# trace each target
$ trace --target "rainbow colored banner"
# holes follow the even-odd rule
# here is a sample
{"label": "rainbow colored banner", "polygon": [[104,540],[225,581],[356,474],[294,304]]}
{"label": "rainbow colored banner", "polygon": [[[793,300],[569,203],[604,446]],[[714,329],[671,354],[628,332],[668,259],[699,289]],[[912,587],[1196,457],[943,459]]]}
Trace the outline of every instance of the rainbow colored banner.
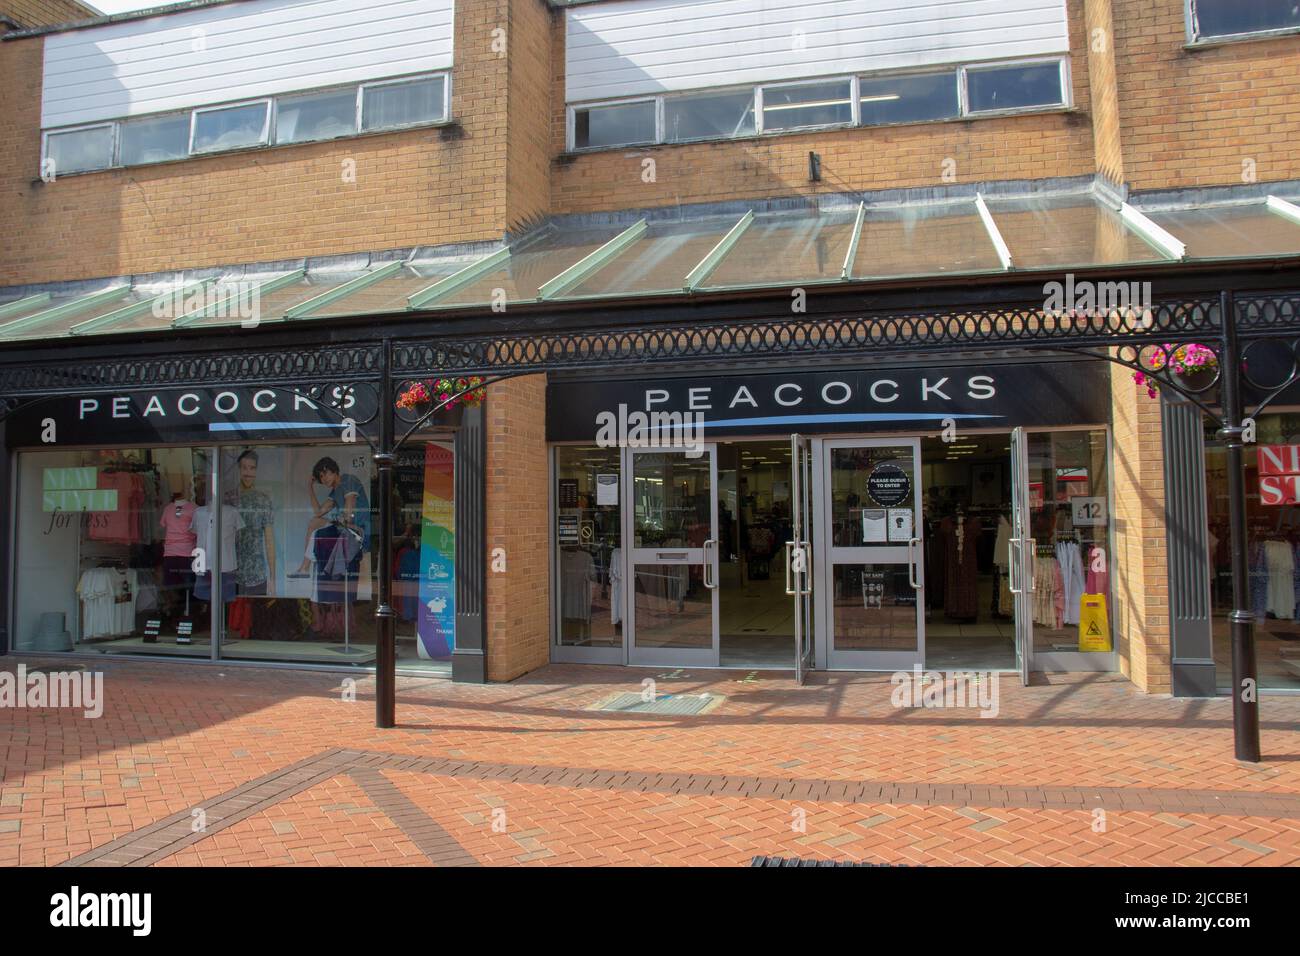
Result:
{"label": "rainbow colored banner", "polygon": [[445,659],[450,657],[454,646],[455,604],[454,463],[454,454],[451,444],[426,442],[421,532],[418,625],[419,653],[424,658]]}

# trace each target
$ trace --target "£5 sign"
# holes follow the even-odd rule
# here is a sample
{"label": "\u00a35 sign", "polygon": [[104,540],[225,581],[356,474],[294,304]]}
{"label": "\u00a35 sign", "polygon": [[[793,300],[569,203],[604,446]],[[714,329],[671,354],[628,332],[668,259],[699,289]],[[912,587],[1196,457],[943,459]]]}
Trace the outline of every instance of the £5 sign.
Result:
{"label": "\u00a35 sign", "polygon": [[1258,447],[1258,456],[1260,497],[1263,505],[1287,505],[1300,503],[1300,445],[1271,445]]}

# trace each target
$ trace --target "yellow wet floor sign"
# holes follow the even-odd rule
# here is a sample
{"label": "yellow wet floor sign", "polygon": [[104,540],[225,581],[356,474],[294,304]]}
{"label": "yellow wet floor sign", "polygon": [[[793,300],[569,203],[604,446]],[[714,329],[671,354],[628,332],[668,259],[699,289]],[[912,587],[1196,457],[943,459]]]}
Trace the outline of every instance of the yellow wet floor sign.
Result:
{"label": "yellow wet floor sign", "polygon": [[1086,594],[1081,597],[1081,608],[1079,628],[1078,648],[1079,652],[1108,652],[1112,650],[1105,596],[1098,594]]}

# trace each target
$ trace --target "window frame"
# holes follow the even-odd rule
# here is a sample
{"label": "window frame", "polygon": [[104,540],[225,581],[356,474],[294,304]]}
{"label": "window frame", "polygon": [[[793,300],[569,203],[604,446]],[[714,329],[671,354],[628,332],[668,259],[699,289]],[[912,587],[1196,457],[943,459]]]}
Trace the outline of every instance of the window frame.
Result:
{"label": "window frame", "polygon": [[1199,47],[1256,40],[1265,40],[1283,37],[1300,35],[1300,24],[1293,26],[1243,32],[1239,33],[1205,35],[1200,33],[1199,16],[1196,6],[1199,0],[1184,0],[1186,34],[1188,46]]}
{"label": "window frame", "polygon": [[[963,64],[905,68],[878,72],[873,74],[860,74],[855,77],[855,102],[857,106],[858,114],[856,125],[864,129],[946,122],[967,118],[967,110],[964,95]],[[864,124],[861,118],[861,106],[862,102],[861,79],[885,79],[891,77],[913,77],[951,74],[955,82],[957,111],[956,115],[936,119],[908,120],[886,123]]]}
{"label": "window frame", "polygon": [[675,91],[658,95],[657,143],[665,145],[675,145],[745,138],[744,136],[720,138],[716,137],[701,137],[670,141],[666,140],[666,108],[669,101],[714,95],[721,96],[746,92],[750,93],[750,107],[754,112],[754,121],[755,131],[746,136],[758,135],[758,87],[754,85],[731,85],[723,87],[713,87],[697,90]]}
{"label": "window frame", "polygon": [[[840,74],[796,80],[679,90],[566,104],[565,119],[565,143],[568,154],[579,154],[626,148],[643,148],[653,146],[681,146],[707,142],[725,142],[756,137],[803,133],[817,130],[868,129],[1064,111],[1075,108],[1070,54],[1062,53],[1012,59],[927,65],[861,74]],[[937,119],[903,120],[893,123],[863,124],[861,106],[861,80],[894,76],[918,76],[950,73],[956,75],[958,114]],[[748,89],[754,92],[755,133],[732,137],[709,137],[672,141],[666,140],[665,107],[668,100],[701,95],[735,93]],[[968,72],[1056,64],[1059,71],[1061,98],[1057,103],[993,110],[971,111],[968,92]],[[765,89],[826,84],[846,81],[849,85],[849,101],[851,118],[848,122],[767,129],[763,121]],[[655,138],[653,142],[626,143],[606,146],[576,146],[576,115],[579,111],[629,104],[655,102]]]}
{"label": "window frame", "polygon": [[190,134],[186,138],[186,153],[182,156],[169,159],[157,160],[140,163],[126,163],[122,161],[122,132],[125,127],[134,122],[153,120],[159,120],[171,117],[183,117],[190,121],[186,124],[191,134],[193,126],[192,110],[186,111],[169,111],[164,113],[148,114],[126,117],[112,121],[116,127],[115,141],[114,164],[112,168],[132,168],[182,160],[190,158],[195,154],[189,152]]}
{"label": "window frame", "polygon": [[[649,94],[635,97],[596,101],[571,105],[566,108],[566,141],[572,152],[593,152],[616,149],[641,147],[663,144],[663,123],[662,94]],[[637,142],[597,146],[577,147],[576,142],[576,115],[578,111],[587,111],[603,107],[633,105],[646,102],[654,104],[654,118],[655,130],[654,139],[650,142]]]}
{"label": "window frame", "polygon": [[42,131],[40,167],[39,173],[43,176],[46,162],[49,157],[49,137],[107,127],[111,129],[111,139],[109,164],[105,166],[71,171],[65,174],[60,172],[56,166],[54,173],[55,180],[62,175],[76,175],[115,168],[119,145],[119,121],[109,120],[52,129]]}
{"label": "window frame", "polygon": [[[757,135],[774,135],[796,133],[808,130],[830,130],[857,127],[860,111],[859,87],[857,75],[840,75],[784,82],[780,81],[755,85],[755,122]],[[784,127],[771,130],[766,129],[764,100],[766,91],[770,89],[830,84],[848,80],[848,101],[850,108],[850,119],[846,122],[827,124],[814,124]]]}
{"label": "window frame", "polygon": [[[357,88],[356,123],[357,135],[375,134],[424,127],[442,125],[451,121],[451,70],[413,74],[380,80],[359,82]],[[443,80],[441,117],[436,120],[424,120],[369,129],[364,128],[364,108],[365,90],[373,88],[409,84],[431,79],[441,76]]]}
{"label": "window frame", "polygon": [[[1068,55],[1055,55],[1046,57],[1034,57],[1005,61],[994,61],[961,65],[959,69],[961,118],[979,118],[1016,115],[1073,108],[1073,94]],[[1060,83],[1061,97],[1058,103],[989,110],[974,110],[970,105],[968,86],[968,73],[973,72],[983,72],[1020,67],[1048,65],[1053,62],[1057,64]]]}
{"label": "window frame", "polygon": [[[190,157],[235,152],[267,146],[269,142],[270,132],[273,126],[274,96],[208,106],[198,107],[191,110],[189,153]],[[235,147],[196,149],[194,143],[198,121],[200,114],[251,106],[265,103],[264,121],[259,141]]]}
{"label": "window frame", "polygon": [[[350,138],[360,135],[360,84],[344,84],[273,95],[274,109],[268,146],[292,146]],[[354,93],[353,112],[354,128],[352,133],[326,137],[305,139],[281,142],[278,137],[278,125],[280,101],[284,99],[291,99],[333,93],[342,93],[350,90]]]}

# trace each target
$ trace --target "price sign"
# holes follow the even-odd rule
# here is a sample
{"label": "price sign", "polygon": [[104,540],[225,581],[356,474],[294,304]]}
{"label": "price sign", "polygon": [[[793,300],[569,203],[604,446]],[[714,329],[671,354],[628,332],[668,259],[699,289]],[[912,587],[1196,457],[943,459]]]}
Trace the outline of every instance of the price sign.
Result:
{"label": "price sign", "polygon": [[1084,527],[1105,526],[1107,522],[1107,514],[1106,499],[1102,497],[1077,497],[1071,499],[1072,521],[1075,527]]}

